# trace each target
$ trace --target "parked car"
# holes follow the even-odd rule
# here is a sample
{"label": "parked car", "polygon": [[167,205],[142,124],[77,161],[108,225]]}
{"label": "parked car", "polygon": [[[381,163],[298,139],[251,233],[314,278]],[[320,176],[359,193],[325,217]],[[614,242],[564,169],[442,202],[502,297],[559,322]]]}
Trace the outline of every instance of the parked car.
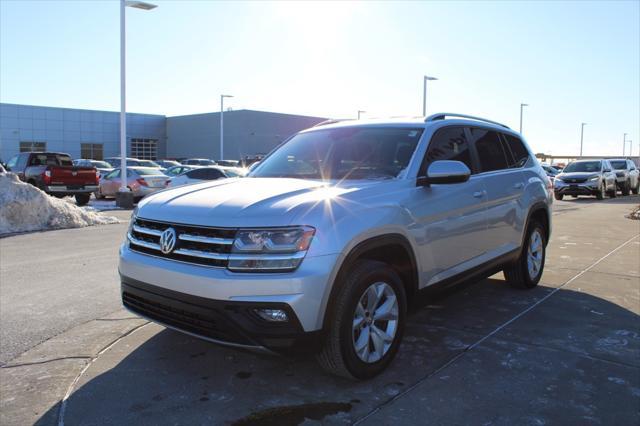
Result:
{"label": "parked car", "polygon": [[556,175],[560,173],[557,169],[553,167],[543,163],[541,166],[545,172],[551,183],[553,184]]}
{"label": "parked car", "polygon": [[89,202],[91,193],[98,189],[99,174],[94,166],[74,166],[71,158],[67,153],[49,152],[24,152],[16,155],[9,160],[7,164],[9,170],[17,174],[22,181],[32,184],[48,194],[58,197],[74,196],[78,205],[84,205]]}
{"label": "parked car", "polygon": [[175,166],[168,168],[170,169],[165,170],[164,174],[170,177],[173,177],[184,173],[190,170],[192,170],[202,166],[195,166],[177,165],[179,166]]}
{"label": "parked car", "polygon": [[105,161],[86,159],[77,159],[72,161],[74,166],[91,167],[95,167],[98,172],[99,172],[100,176],[105,175],[112,171],[113,167]]}
{"label": "parked car", "polygon": [[209,159],[195,158],[191,158],[182,161],[183,166],[184,165],[192,165],[209,166],[213,166],[217,164],[215,161]]}
{"label": "parked car", "polygon": [[[164,188],[167,177],[156,168],[138,167],[127,167],[127,186],[133,193],[134,201],[138,201],[147,195]],[[106,197],[115,197],[121,185],[121,169],[117,168],[110,173],[100,179],[99,187],[94,194],[97,199],[102,199]]]}
{"label": "parked car", "polygon": [[169,170],[168,169],[175,166],[180,166],[181,164],[180,162],[173,160],[156,160],[155,162],[165,169]]}
{"label": "parked car", "polygon": [[166,182],[166,186],[171,187],[197,183],[205,181],[221,179],[231,177],[221,167],[198,167],[171,178]]}
{"label": "parked car", "polygon": [[498,123],[475,117],[438,114],[422,119],[368,122],[364,120],[330,123],[299,132],[263,159],[248,177],[169,189],[145,198],[134,213],[131,227],[121,248],[119,265],[123,304],[130,311],[164,325],[213,342],[238,347],[265,348],[284,353],[295,351],[316,352],[320,364],[333,374],[366,380],[386,369],[398,350],[406,324],[407,308],[422,291],[504,271],[508,283],[517,288],[533,288],[539,283],[544,267],[546,246],[551,230],[551,205],[553,198],[548,179],[519,134]]}
{"label": "parked car", "polygon": [[240,162],[237,160],[216,160],[216,164],[220,166],[229,167],[240,167]]}
{"label": "parked car", "polygon": [[611,197],[616,197],[616,174],[612,171],[612,167],[608,160],[582,160],[571,162],[564,168],[562,173],[556,175],[554,183],[554,191],[556,200],[562,200],[565,195],[569,195],[576,198],[580,195],[596,196],[600,200],[604,199],[607,194]]}
{"label": "parked car", "polygon": [[633,161],[626,159],[610,159],[609,161],[616,175],[616,181],[617,187],[622,193],[622,195],[627,196],[631,192],[634,194],[638,194],[640,187],[640,180],[639,176],[640,172]]}
{"label": "parked car", "polygon": [[[108,157],[110,158],[105,158],[104,162],[105,161],[110,164],[111,164],[112,167],[116,168],[121,166],[121,158],[119,157]],[[138,159],[134,158],[128,158],[127,156],[126,161],[127,167],[137,167],[142,166],[142,165]]]}

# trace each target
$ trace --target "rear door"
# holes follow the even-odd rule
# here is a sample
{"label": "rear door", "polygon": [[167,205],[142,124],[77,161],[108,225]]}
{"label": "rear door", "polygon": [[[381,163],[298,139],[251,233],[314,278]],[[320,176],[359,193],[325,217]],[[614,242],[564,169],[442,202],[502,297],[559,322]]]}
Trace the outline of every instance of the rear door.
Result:
{"label": "rear door", "polygon": [[515,159],[509,147],[507,138],[495,130],[481,127],[471,127],[472,145],[476,153],[480,170],[478,176],[483,182],[487,192],[487,229],[483,239],[485,251],[493,258],[507,253],[520,247],[521,242],[522,228],[525,218],[522,198],[524,194],[525,178],[522,167],[529,157],[527,150],[523,147],[526,154],[525,158]]}

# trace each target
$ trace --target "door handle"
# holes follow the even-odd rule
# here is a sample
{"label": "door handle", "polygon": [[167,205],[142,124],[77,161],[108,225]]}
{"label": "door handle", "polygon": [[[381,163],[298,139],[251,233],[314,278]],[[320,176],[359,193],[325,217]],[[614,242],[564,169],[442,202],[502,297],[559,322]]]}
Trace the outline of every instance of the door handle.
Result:
{"label": "door handle", "polygon": [[516,189],[522,189],[524,187],[524,183],[520,182],[519,182],[514,185],[515,190]]}
{"label": "door handle", "polygon": [[473,193],[473,197],[476,198],[481,198],[485,195],[485,191],[477,191]]}

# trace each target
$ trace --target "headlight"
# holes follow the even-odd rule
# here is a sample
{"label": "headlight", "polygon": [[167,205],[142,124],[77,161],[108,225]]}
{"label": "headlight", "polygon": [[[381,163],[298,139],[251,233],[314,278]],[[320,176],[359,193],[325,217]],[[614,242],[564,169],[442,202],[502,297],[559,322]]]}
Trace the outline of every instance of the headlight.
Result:
{"label": "headlight", "polygon": [[298,227],[275,229],[263,229],[241,230],[237,232],[232,248],[232,252],[229,257],[228,268],[233,271],[290,271],[296,269],[304,258],[315,233],[315,228],[303,226]]}
{"label": "headlight", "polygon": [[597,181],[601,178],[598,176],[594,176],[590,178],[587,180],[591,182]]}

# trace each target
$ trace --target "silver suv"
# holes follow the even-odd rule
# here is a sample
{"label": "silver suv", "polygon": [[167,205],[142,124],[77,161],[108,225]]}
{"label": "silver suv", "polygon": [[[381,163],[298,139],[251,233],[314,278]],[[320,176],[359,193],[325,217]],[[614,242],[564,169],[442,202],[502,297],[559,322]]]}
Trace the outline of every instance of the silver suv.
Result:
{"label": "silver suv", "polygon": [[549,179],[520,136],[502,124],[475,117],[438,113],[427,118],[390,121],[328,122],[298,133],[276,148],[245,178],[235,178],[168,189],[145,198],[134,213],[128,234],[119,254],[123,306],[157,323],[210,341],[233,346],[266,349],[273,352],[312,351],[327,371],[351,378],[366,379],[379,373],[391,362],[399,347],[406,322],[407,308],[424,289],[487,276],[503,269],[507,281],[516,288],[532,288],[538,284],[544,267],[546,245],[550,235],[552,194]]}

